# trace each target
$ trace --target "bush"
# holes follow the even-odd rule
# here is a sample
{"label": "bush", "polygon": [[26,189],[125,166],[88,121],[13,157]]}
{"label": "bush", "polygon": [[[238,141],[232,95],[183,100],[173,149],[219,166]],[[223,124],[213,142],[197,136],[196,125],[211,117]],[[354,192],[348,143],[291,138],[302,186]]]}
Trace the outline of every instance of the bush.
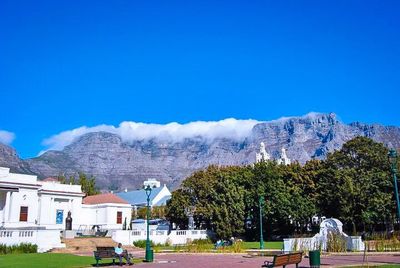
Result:
{"label": "bush", "polygon": [[17,245],[8,246],[4,244],[0,244],[0,254],[4,255],[7,254],[26,253],[36,253],[37,251],[37,245],[35,244],[26,243],[22,243]]}
{"label": "bush", "polygon": [[328,252],[344,252],[347,250],[346,241],[345,237],[339,233],[333,232],[332,232],[328,234],[327,249]]}
{"label": "bush", "polygon": [[[133,244],[135,247],[144,248],[146,247],[146,240],[137,240],[139,241],[134,241]],[[150,244],[152,248],[153,247],[155,246],[154,242],[150,240]]]}

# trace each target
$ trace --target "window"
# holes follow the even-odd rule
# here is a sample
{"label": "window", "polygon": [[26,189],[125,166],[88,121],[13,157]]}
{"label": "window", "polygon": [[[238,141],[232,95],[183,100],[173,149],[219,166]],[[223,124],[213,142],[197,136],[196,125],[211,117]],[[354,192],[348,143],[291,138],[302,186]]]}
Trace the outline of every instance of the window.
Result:
{"label": "window", "polygon": [[24,206],[21,206],[20,209],[20,219],[18,219],[22,222],[27,222],[28,216],[28,207]]}
{"label": "window", "polygon": [[117,213],[117,224],[122,224],[122,213],[123,212],[119,211]]}

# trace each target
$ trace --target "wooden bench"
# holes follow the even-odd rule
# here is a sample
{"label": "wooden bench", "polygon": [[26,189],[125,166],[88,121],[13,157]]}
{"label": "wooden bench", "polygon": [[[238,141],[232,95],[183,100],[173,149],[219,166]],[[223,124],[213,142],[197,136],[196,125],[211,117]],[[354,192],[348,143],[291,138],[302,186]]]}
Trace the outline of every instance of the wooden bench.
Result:
{"label": "wooden bench", "polygon": [[112,259],[113,263],[114,266],[115,264],[115,260],[117,257],[115,253],[115,248],[113,247],[96,247],[96,251],[93,252],[96,260],[96,266],[99,266],[99,261],[107,258]]}
{"label": "wooden bench", "polygon": [[296,264],[296,268],[298,268],[298,264],[301,262],[302,258],[302,252],[296,252],[294,253],[289,253],[285,254],[275,255],[273,260],[272,262],[268,261],[265,261],[263,266],[262,264],[262,267],[268,268],[282,266],[285,268],[287,266],[285,265]]}

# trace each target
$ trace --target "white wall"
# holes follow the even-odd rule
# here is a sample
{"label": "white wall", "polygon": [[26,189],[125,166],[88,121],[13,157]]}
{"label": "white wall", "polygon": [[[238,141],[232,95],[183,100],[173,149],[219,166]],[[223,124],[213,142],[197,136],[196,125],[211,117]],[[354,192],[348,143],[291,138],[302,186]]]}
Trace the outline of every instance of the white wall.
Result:
{"label": "white wall", "polygon": [[[112,230],[117,229],[122,229],[125,218],[127,219],[127,225],[128,227],[131,220],[131,205],[127,204],[123,204],[105,203],[107,204],[89,205],[82,205],[82,211],[81,213],[83,221],[80,221],[82,225],[93,225],[95,224],[102,225],[103,228]],[[117,214],[118,210],[122,212],[122,224],[117,224]]]}
{"label": "white wall", "polygon": [[[173,245],[181,245],[186,243],[195,239],[207,239],[208,235],[206,230],[172,230],[168,235],[168,231],[162,230],[164,231],[150,230],[150,240],[155,243],[159,243],[164,244],[168,241]],[[122,243],[124,245],[132,245],[134,241],[142,240],[146,240],[147,236],[147,232],[143,230],[118,230],[113,232],[112,239],[118,243]]]}
{"label": "white wall", "polygon": [[[37,190],[33,189],[28,189],[20,188],[20,192],[10,192],[9,196],[8,205],[9,207],[7,213],[6,211],[7,207],[4,211],[4,215],[6,218],[4,223],[4,227],[29,227],[36,226],[37,222],[38,210],[38,201]],[[28,218],[26,222],[19,222],[20,216],[20,206],[24,206],[28,207]]]}
{"label": "white wall", "polygon": [[57,230],[0,230],[0,240],[2,244],[11,245],[17,245],[21,243],[29,243],[38,245],[38,252],[45,252],[53,248],[62,248],[66,246],[61,243],[60,236],[60,232]]}

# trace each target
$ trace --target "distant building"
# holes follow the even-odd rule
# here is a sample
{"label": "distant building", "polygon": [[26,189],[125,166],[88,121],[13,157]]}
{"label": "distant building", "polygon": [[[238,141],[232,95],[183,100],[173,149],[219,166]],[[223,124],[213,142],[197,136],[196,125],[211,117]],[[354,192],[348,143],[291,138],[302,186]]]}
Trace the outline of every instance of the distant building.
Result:
{"label": "distant building", "polygon": [[161,186],[160,181],[157,181],[156,179],[150,178],[152,179],[149,179],[143,182],[143,185],[145,189],[148,185],[149,186],[152,188],[159,188]]}
{"label": "distant building", "polygon": [[291,160],[287,157],[286,152],[286,151],[283,147],[281,150],[281,154],[279,159],[277,159],[277,162],[278,164],[289,165],[291,164]]}
{"label": "distant building", "polygon": [[260,152],[256,153],[256,163],[269,161],[271,158],[269,154],[266,151],[264,142],[261,142],[260,145],[259,151]]}
{"label": "distant building", "polygon": [[[257,163],[269,161],[271,160],[271,156],[267,153],[264,142],[261,142],[260,145],[259,152],[256,152],[256,160],[255,162]],[[290,165],[291,161],[287,156],[285,148],[282,148],[281,151],[280,156],[277,160],[276,158],[277,164]]]}
{"label": "distant building", "polygon": [[[117,196],[123,199],[133,206],[135,210],[136,209],[141,207],[145,207],[147,204],[147,198],[146,193],[144,189],[139,189],[141,190],[127,191],[116,193]],[[150,196],[150,205],[151,207],[156,206],[166,205],[166,203],[171,197],[171,193],[165,184],[163,187],[153,188],[152,189]]]}

